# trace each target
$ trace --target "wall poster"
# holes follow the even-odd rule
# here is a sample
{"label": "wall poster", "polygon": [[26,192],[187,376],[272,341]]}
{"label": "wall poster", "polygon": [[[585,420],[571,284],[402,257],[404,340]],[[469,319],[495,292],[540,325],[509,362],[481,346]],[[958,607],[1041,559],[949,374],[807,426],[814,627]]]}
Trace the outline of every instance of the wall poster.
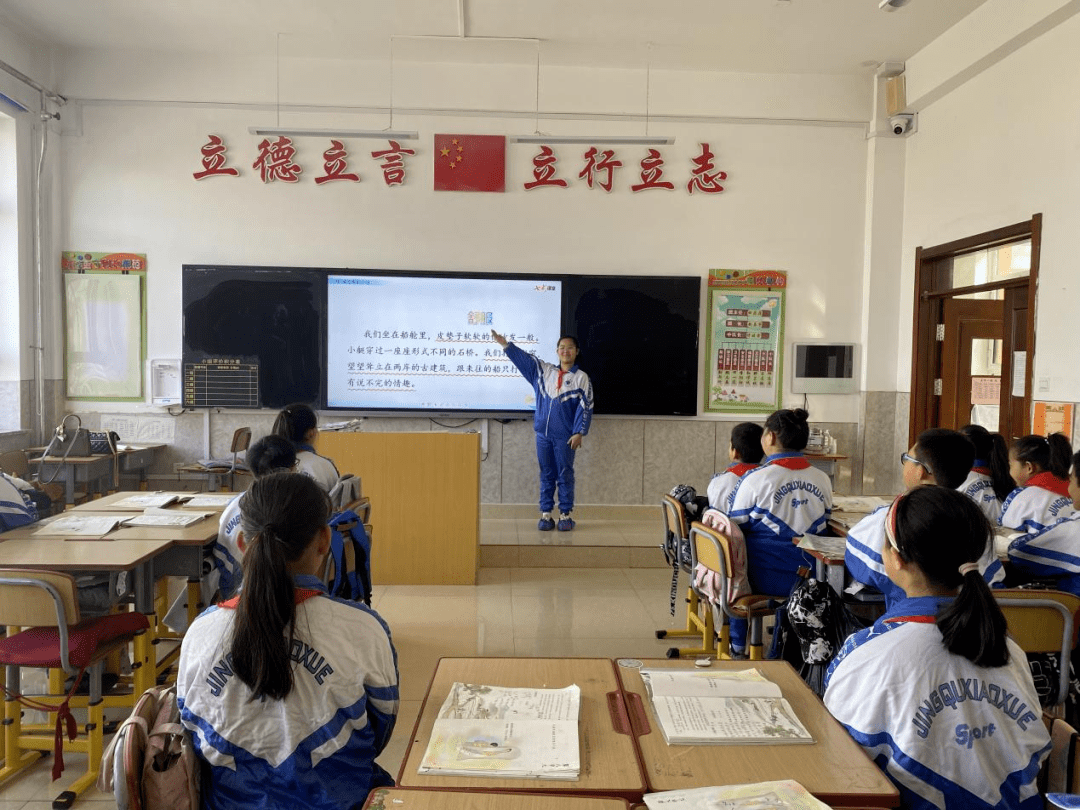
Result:
{"label": "wall poster", "polygon": [[779,409],[782,396],[782,366],[785,299],[787,276],[785,271],[748,271],[715,269],[710,271],[708,282],[708,319],[706,345],[706,380],[704,413],[766,413]]}

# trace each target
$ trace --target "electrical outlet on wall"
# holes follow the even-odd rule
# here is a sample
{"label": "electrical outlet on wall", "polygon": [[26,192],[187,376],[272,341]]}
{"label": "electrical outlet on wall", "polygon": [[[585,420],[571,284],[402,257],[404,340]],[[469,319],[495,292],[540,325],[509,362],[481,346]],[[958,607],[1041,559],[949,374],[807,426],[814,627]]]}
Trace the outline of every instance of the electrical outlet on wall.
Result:
{"label": "electrical outlet on wall", "polygon": [[1039,377],[1038,380],[1038,392],[1050,392],[1050,379],[1047,377]]}

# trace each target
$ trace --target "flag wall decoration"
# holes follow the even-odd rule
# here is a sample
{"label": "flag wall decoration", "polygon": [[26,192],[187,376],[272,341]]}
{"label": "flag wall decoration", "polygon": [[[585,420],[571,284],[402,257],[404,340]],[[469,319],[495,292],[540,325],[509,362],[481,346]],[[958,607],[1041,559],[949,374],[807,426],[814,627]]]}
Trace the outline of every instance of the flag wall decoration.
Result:
{"label": "flag wall decoration", "polygon": [[447,191],[505,192],[505,166],[506,136],[434,134],[434,191]]}

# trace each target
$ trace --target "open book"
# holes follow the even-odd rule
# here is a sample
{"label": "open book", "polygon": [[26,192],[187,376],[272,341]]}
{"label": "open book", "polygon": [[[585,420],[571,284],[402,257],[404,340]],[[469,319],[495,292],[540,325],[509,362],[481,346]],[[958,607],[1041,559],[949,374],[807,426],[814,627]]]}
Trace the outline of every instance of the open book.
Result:
{"label": "open book", "polygon": [[40,528],[32,533],[36,536],[102,537],[113,530],[121,520],[121,516],[107,516],[72,514],[65,515],[41,524]]}
{"label": "open book", "polygon": [[430,741],[417,772],[421,774],[576,780],[580,773],[579,732],[580,690],[575,684],[562,689],[508,688],[455,682],[435,721]]}
{"label": "open book", "polygon": [[813,743],[813,739],[782,695],[779,686],[765,678],[758,670],[722,671],[643,669],[640,673],[649,695],[662,732],[669,745]]}
{"label": "open book", "polygon": [[189,526],[211,516],[211,513],[188,511],[182,511],[170,509],[148,508],[140,515],[123,520],[123,525],[129,527],[149,527],[182,528]]}
{"label": "open book", "polygon": [[675,790],[644,795],[644,802],[649,810],[744,810],[829,810],[829,806],[817,799],[798,782],[788,780],[748,784]]}
{"label": "open book", "polygon": [[178,501],[182,497],[182,493],[155,493],[147,492],[128,496],[111,504],[112,509],[130,509],[140,511],[149,507],[162,508]]}

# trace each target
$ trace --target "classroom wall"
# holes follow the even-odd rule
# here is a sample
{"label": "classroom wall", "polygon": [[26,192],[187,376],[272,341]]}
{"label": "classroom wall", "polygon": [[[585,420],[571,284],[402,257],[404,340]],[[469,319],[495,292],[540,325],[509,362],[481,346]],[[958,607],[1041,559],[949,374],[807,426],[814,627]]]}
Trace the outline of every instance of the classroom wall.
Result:
{"label": "classroom wall", "polygon": [[[1075,321],[1080,299],[1076,257],[1080,252],[1080,109],[1080,77],[1076,70],[1076,55],[1080,50],[1080,3],[1043,0],[1032,4],[1057,13],[1050,28],[1038,21],[1010,15],[1016,3],[992,0],[978,10],[985,16],[968,25],[975,33],[993,28],[988,22],[1001,22],[1024,40],[1018,44],[1002,43],[1000,32],[990,45],[1009,50],[1006,56],[919,111],[919,131],[907,141],[900,311],[911,312],[915,247],[938,244],[1028,219],[1036,212],[1044,214],[1037,307],[1034,400],[1080,402],[1080,382],[1075,359]],[[987,58],[986,43],[958,32],[951,45],[967,57],[960,64],[935,50],[909,63],[918,70],[917,92],[933,97],[935,86],[947,86],[964,65]],[[907,390],[911,351],[911,325],[898,332],[897,390]],[[1032,27],[1040,34],[1034,39],[1026,39]]]}
{"label": "classroom wall", "polygon": [[[349,143],[364,180],[359,184],[311,184],[322,150],[300,142],[308,183],[262,185],[250,168],[257,140],[246,128],[278,120],[274,60],[208,58],[176,60],[165,55],[70,51],[57,64],[59,86],[78,106],[77,124],[63,136],[59,193],[61,250],[131,250],[148,254],[149,357],[179,357],[181,265],[192,262],[363,267],[701,275],[711,267],[780,268],[790,272],[786,345],[799,340],[863,341],[862,286],[867,159],[865,129],[873,89],[870,77],[767,76],[651,71],[649,115],[710,116],[703,121],[650,120],[649,132],[677,137],[664,154],[671,177],[678,182],[701,141],[708,141],[729,176],[725,193],[709,200],[679,192],[632,195],[626,186],[640,156],[623,149],[624,170],[610,196],[577,185],[559,195],[520,189],[531,176],[532,146],[508,146],[508,194],[437,194],[431,191],[431,135],[436,132],[530,134],[536,127],[535,67],[524,61],[499,64],[394,63],[394,126],[422,133],[406,187],[386,188],[360,142]],[[578,460],[580,503],[653,503],[676,482],[704,485],[713,471],[725,465],[731,420],[600,417]],[[281,124],[375,128],[389,125],[387,113],[350,111],[343,107],[388,105],[386,65],[354,61],[283,59],[281,65]],[[554,67],[542,70],[540,108],[591,119],[540,119],[543,132],[641,134],[645,128],[645,71]],[[535,459],[529,422],[489,422],[489,451],[482,468],[484,502],[527,503],[535,500]],[[233,428],[245,423],[266,433],[272,414],[224,413],[178,417],[175,443],[154,472],[167,475],[176,461],[226,453]],[[862,396],[809,397],[812,418],[837,436],[841,451],[856,456]],[[222,135],[244,177],[194,182],[200,148],[209,133]],[[117,412],[140,418],[162,415],[143,406],[68,402],[92,423]],[[426,419],[367,419],[364,430],[441,430]],[[560,147],[561,175],[577,174],[578,147]],[[435,108],[499,110],[500,114],[434,114]],[[785,394],[785,405],[802,405],[802,397]],[[850,489],[851,464],[841,474]]]}

